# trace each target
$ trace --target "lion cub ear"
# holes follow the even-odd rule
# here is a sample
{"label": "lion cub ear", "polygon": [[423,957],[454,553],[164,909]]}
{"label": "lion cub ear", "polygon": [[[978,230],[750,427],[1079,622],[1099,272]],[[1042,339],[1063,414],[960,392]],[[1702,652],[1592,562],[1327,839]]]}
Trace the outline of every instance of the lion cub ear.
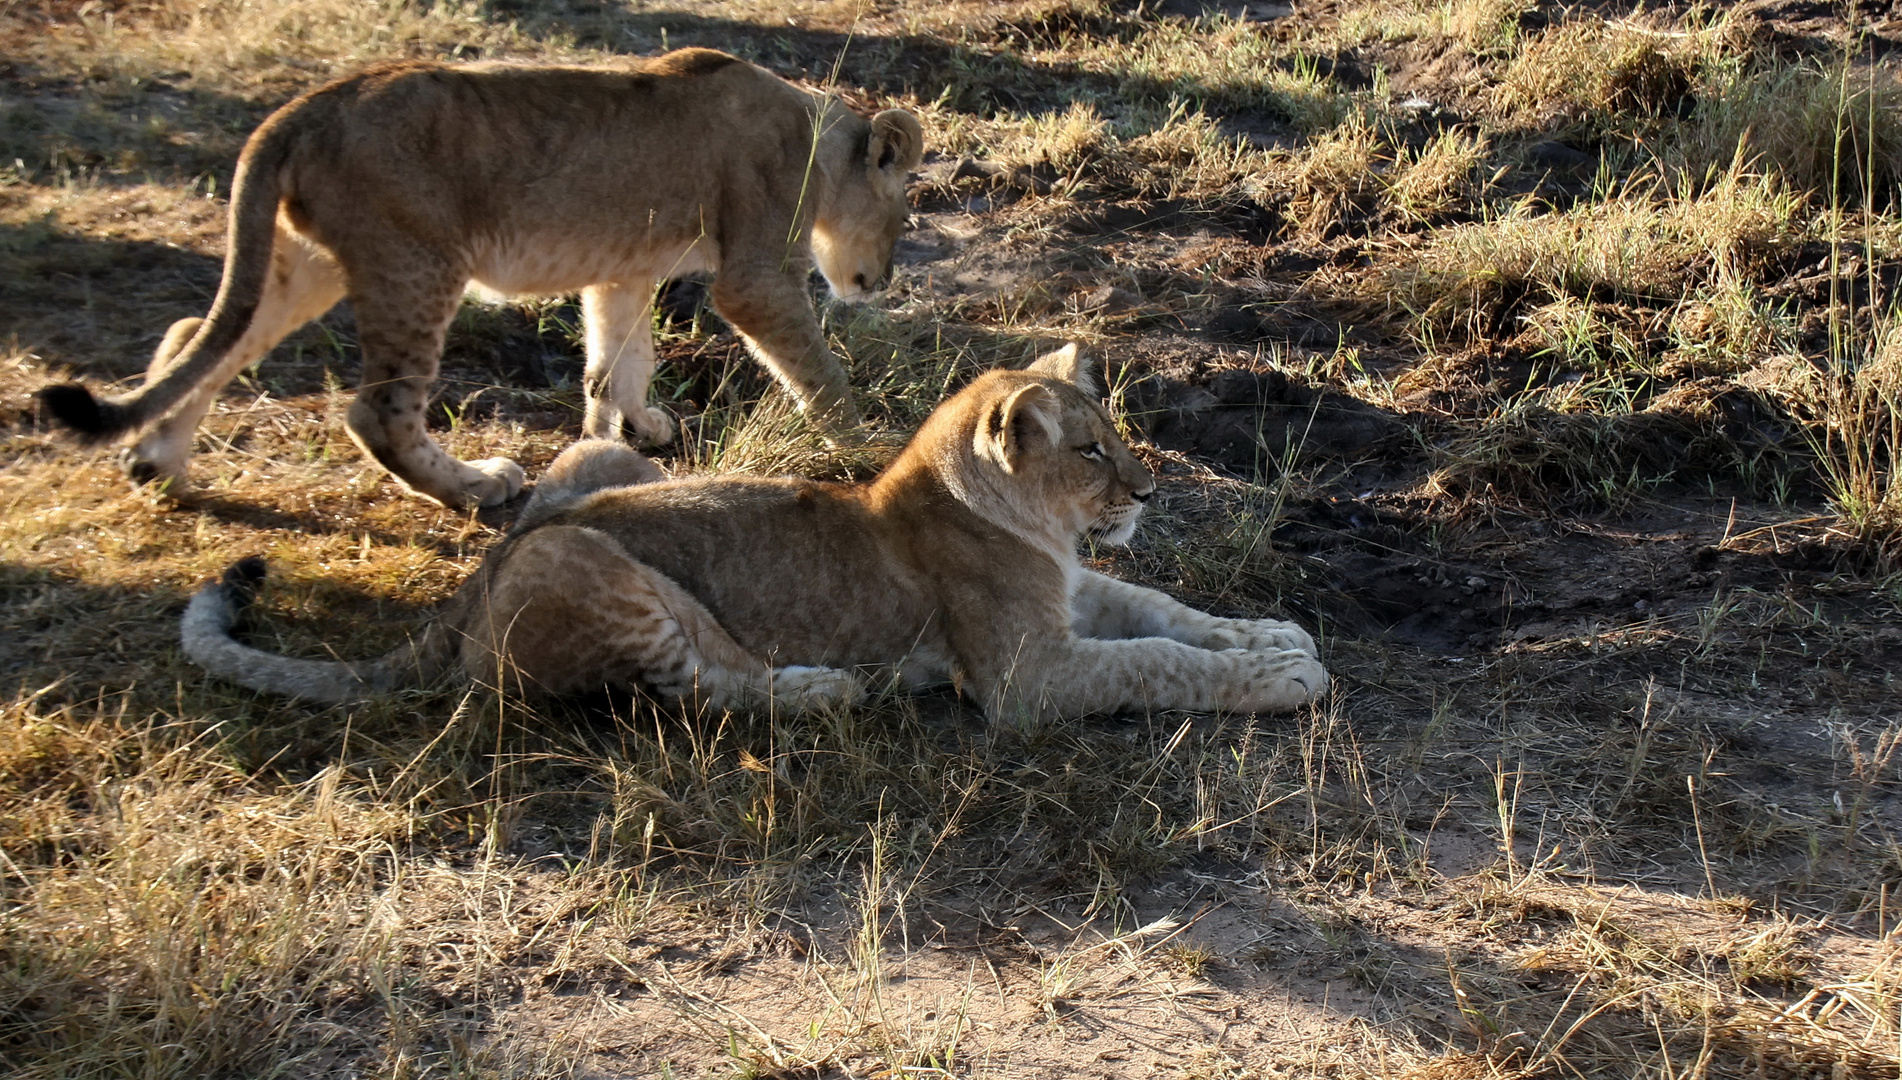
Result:
{"label": "lion cub ear", "polygon": [[889,109],[876,114],[871,121],[871,134],[868,146],[868,162],[875,169],[909,173],[917,168],[922,159],[923,139],[921,124],[913,114],[903,109]]}
{"label": "lion cub ear", "polygon": [[1033,383],[1018,389],[987,411],[976,437],[976,454],[994,460],[1007,472],[1014,472],[1029,452],[1040,447],[1057,445],[1061,438],[1061,424],[1057,406],[1046,387]]}
{"label": "lion cub ear", "polygon": [[1059,349],[1039,358],[1027,367],[1027,371],[1069,382],[1075,385],[1086,394],[1101,395],[1097,387],[1092,365],[1082,356],[1077,342],[1069,342]]}

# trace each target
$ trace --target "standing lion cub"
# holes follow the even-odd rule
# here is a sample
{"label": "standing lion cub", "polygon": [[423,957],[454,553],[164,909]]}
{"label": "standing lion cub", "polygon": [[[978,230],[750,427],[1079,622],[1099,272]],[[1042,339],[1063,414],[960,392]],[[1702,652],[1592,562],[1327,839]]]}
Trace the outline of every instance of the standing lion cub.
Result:
{"label": "standing lion cub", "polygon": [[349,701],[432,679],[453,668],[472,679],[554,694],[639,685],[722,707],[774,700],[797,710],[851,703],[864,695],[863,669],[894,669],[907,686],[953,681],[998,722],[1134,709],[1280,710],[1313,700],[1329,682],[1309,635],[1289,622],[1218,618],[1079,566],[1075,544],[1086,534],[1108,543],[1126,543],[1155,481],[1117,434],[1071,344],[1022,371],[991,371],[943,404],[877,480],[856,486],[785,478],[709,477],[653,482],[659,471],[634,451],[606,441],[582,442],[559,457],[513,530],[414,642],[371,662],[339,663],[281,657],[239,644],[230,630],[263,573],[262,560],[244,560],[193,599],[181,624],[185,652],[215,675],[255,689],[321,702]]}
{"label": "standing lion cub", "polygon": [[909,212],[903,186],[922,155],[922,128],[910,112],[889,109],[867,121],[828,96],[799,89],[760,68],[708,49],[684,49],[619,69],[407,62],[378,66],[311,91],[276,111],[248,139],[234,177],[225,275],[209,315],[173,325],[138,391],[104,402],[76,384],[47,387],[41,397],[53,416],[91,440],[146,432],[124,459],[138,483],[183,480],[195,429],[220,388],[292,331],[348,296],[355,312],[363,357],[362,387],[346,418],[352,439],[409,488],[448,505],[497,504],[521,489],[523,471],[506,458],[463,463],[446,455],[425,433],[424,410],[448,325],[471,281],[507,295],[582,293],[586,338],[586,434],[668,442],[674,422],[645,399],[655,362],[649,308],[657,280],[713,270],[712,303],[799,402],[847,425],[856,420],[844,371],[827,349],[805,284],[813,261],[840,298],[855,299],[882,283]]}

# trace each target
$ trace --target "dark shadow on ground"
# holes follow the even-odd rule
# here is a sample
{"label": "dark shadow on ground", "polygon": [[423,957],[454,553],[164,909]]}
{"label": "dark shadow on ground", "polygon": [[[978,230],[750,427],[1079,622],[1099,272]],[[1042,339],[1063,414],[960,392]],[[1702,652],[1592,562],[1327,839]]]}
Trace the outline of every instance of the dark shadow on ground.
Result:
{"label": "dark shadow on ground", "polygon": [[120,378],[142,372],[165,331],[175,319],[205,313],[216,290],[222,261],[154,241],[109,239],[73,232],[48,217],[25,224],[0,225],[0,338],[15,337],[54,364],[72,363],[94,378]]}
{"label": "dark shadow on ground", "polygon": [[[156,582],[140,587],[93,584],[38,567],[0,562],[0,683],[64,684],[63,698],[85,701],[101,691],[132,686],[165,699],[154,707],[176,706],[169,683],[191,669],[178,653],[178,616],[199,582],[183,587]],[[295,578],[279,577],[276,589],[296,588],[304,608],[318,611],[295,616],[296,627],[272,615],[262,620],[290,633],[289,642],[305,635],[316,641],[335,640],[340,620],[369,620],[392,626],[415,624],[431,608],[339,584],[308,568],[294,568]],[[338,642],[341,649],[375,648],[378,643],[359,637]],[[166,673],[155,684],[154,672]]]}
{"label": "dark shadow on ground", "polygon": [[908,93],[959,111],[988,115],[1000,111],[1033,112],[1061,108],[1074,101],[1123,100],[1156,104],[1182,99],[1220,115],[1260,114],[1282,122],[1291,119],[1236,99],[1232,93],[1190,78],[1167,82],[1146,76],[1092,71],[1070,63],[1043,63],[1026,60],[1014,47],[1030,35],[1053,32],[1032,27],[1001,26],[992,41],[960,43],[920,34],[893,36],[867,32],[845,33],[673,12],[644,14],[594,0],[568,0],[558,5],[530,5],[512,0],[493,0],[484,7],[491,20],[513,22],[522,33],[541,39],[558,38],[619,53],[644,55],[687,46],[717,48],[760,64],[780,74],[826,84],[837,83],[881,94]]}
{"label": "dark shadow on ground", "polygon": [[180,71],[134,82],[91,80],[78,73],[46,70],[29,63],[0,64],[0,87],[27,107],[10,108],[0,126],[0,162],[21,162],[30,178],[45,181],[77,180],[113,186],[143,183],[155,176],[208,181],[227,192],[237,156],[250,131],[282,102],[253,100],[192,86],[189,73]]}

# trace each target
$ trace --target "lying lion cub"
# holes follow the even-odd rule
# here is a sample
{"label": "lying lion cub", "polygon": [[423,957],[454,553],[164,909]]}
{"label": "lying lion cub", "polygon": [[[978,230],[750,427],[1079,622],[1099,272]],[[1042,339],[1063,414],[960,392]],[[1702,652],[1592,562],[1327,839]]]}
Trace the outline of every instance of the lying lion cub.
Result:
{"label": "lying lion cub", "polygon": [[40,391],[49,412],[88,439],[103,440],[152,429],[125,454],[126,470],[137,483],[183,481],[196,428],[220,388],[294,329],[350,298],[364,358],[360,393],[346,416],[351,438],[412,490],[448,505],[499,504],[522,488],[523,471],[505,458],[463,463],[445,454],[426,433],[424,410],[448,326],[470,282],[515,296],[581,292],[587,343],[585,434],[666,442],[674,435],[671,416],[645,401],[655,364],[650,305],[657,280],[713,270],[713,305],[800,402],[848,425],[856,420],[844,371],[828,351],[806,287],[813,262],[841,298],[861,297],[889,275],[893,247],[909,216],[904,183],[923,151],[920,123],[903,109],[863,119],[832,98],[793,86],[761,68],[710,49],[686,49],[618,68],[403,62],[377,66],[303,94],[270,116],[247,141],[234,178],[225,275],[209,315],[173,324],[138,391],[106,402],[73,383]]}
{"label": "lying lion cub", "polygon": [[185,652],[215,675],[255,689],[321,702],[352,700],[430,680],[452,667],[475,679],[555,694],[640,684],[717,706],[741,706],[771,698],[798,710],[856,702],[866,692],[857,668],[894,667],[908,686],[954,681],[998,721],[1136,709],[1277,710],[1312,701],[1329,681],[1308,634],[1288,622],[1218,618],[1081,567],[1074,551],[1080,537],[1125,544],[1155,481],[1118,436],[1072,344],[1020,371],[988,372],[937,409],[890,467],[869,484],[847,485],[788,478],[704,477],[649,483],[659,471],[634,451],[603,441],[581,443],[558,458],[513,531],[447,603],[419,640],[375,660],[355,664],[284,658],[236,643],[230,629],[263,572],[261,560],[245,560],[194,598],[182,621]]}

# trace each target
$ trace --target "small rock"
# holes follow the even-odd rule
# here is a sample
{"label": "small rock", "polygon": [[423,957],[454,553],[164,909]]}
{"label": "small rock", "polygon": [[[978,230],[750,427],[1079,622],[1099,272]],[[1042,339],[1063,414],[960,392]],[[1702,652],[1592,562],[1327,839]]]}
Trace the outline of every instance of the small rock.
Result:
{"label": "small rock", "polygon": [[1551,169],[1580,169],[1596,165],[1598,158],[1556,140],[1544,140],[1526,148],[1526,158],[1531,164]]}
{"label": "small rock", "polygon": [[1034,194],[1043,195],[1049,194],[1052,188],[1050,183],[1022,168],[1005,166],[992,162],[967,157],[960,160],[950,176],[953,181],[964,179],[980,179],[988,181],[993,187],[1007,187]]}
{"label": "small rock", "polygon": [[1084,296],[1079,305],[1079,309],[1083,311],[1110,314],[1128,310],[1140,304],[1140,297],[1120,288],[1110,285],[1103,285]]}

